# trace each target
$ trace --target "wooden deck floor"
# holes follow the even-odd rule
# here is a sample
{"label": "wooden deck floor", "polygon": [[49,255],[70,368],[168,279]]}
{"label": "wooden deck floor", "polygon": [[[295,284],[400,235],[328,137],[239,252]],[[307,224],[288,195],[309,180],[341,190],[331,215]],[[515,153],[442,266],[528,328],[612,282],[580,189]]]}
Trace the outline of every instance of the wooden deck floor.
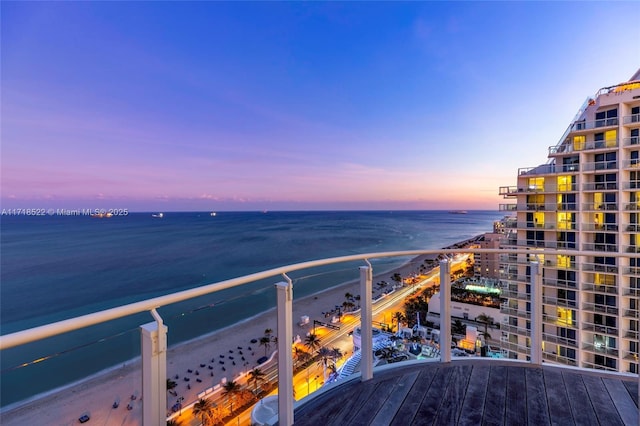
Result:
{"label": "wooden deck floor", "polygon": [[594,425],[638,425],[638,385],[635,379],[593,371],[575,370],[551,366],[542,367],[519,363],[481,360],[464,360],[446,364],[432,363],[406,366],[375,373],[373,379],[367,382],[351,381],[322,394],[295,410],[295,425],[402,425]]}

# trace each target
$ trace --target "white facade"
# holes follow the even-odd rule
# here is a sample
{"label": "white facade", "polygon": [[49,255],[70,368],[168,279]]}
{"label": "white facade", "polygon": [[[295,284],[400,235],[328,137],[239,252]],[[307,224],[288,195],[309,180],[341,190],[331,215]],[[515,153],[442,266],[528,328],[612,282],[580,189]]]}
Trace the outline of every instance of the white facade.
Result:
{"label": "white facade", "polygon": [[[583,104],[558,144],[549,148],[547,163],[540,166],[518,169],[517,187],[500,187],[500,194],[517,202],[502,206],[503,210],[513,212],[517,218],[511,229],[507,230],[502,246],[508,248],[580,250],[598,253],[593,256],[560,256],[542,257],[543,273],[543,356],[544,360],[583,367],[628,372],[638,372],[638,299],[640,235],[640,71],[628,82],[602,89]],[[530,305],[529,270],[527,264],[530,256],[510,254],[502,258],[502,281],[507,285],[503,294],[508,300],[501,310],[506,317],[502,326],[504,342],[512,358],[525,358],[529,352],[527,340]],[[613,258],[609,253],[625,253],[625,257]]]}

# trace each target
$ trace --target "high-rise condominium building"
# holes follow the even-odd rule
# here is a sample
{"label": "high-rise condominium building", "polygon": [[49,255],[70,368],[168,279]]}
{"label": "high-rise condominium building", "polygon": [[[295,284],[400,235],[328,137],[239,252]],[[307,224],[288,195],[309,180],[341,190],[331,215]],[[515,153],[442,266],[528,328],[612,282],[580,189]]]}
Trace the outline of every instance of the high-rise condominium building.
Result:
{"label": "high-rise condominium building", "polygon": [[502,347],[507,349],[510,357],[524,359],[528,352],[531,308],[530,267],[527,263],[539,249],[591,252],[586,256],[558,255],[539,257],[543,272],[543,356],[544,360],[583,367],[638,373],[638,352],[640,276],[640,110],[640,69],[628,82],[604,88],[585,101],[558,144],[549,148],[547,163],[540,166],[518,169],[517,187],[500,187],[500,194],[517,202],[500,207],[515,214],[516,219],[505,234],[501,247],[529,249],[532,254],[503,256],[501,269],[506,301],[501,308],[506,317],[502,329]]}

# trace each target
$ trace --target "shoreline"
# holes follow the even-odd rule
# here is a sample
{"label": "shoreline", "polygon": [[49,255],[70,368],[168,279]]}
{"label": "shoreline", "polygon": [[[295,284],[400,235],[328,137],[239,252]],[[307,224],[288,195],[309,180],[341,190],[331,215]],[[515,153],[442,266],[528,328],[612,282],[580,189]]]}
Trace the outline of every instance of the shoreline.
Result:
{"label": "shoreline", "polygon": [[[92,420],[105,424],[115,422],[125,425],[140,424],[142,415],[141,404],[141,359],[137,357],[103,370],[83,379],[4,407],[0,411],[0,421],[3,425],[38,424],[74,424],[82,413],[90,413]],[[268,352],[256,343],[250,350],[250,340],[262,337],[266,328],[276,329],[276,308],[274,307],[235,323],[180,343],[167,349],[167,377],[179,383],[175,391],[184,398],[184,406],[196,401],[198,395],[206,389],[219,384],[222,379],[234,380],[245,372],[255,367],[257,359]],[[325,320],[321,314],[344,301],[344,293],[349,292],[355,295],[359,293],[359,282],[355,280],[340,283],[293,301],[293,334],[303,337],[311,327],[314,319]],[[425,259],[438,257],[434,254],[413,257],[400,265],[374,274],[374,299],[384,290],[375,286],[376,281],[390,279],[389,275],[399,273],[404,277],[413,273],[416,266],[422,264]],[[476,240],[476,236],[451,245],[445,248],[459,248]],[[300,326],[297,322],[302,315],[308,315],[311,321],[307,326]],[[133,407],[130,411],[125,408],[132,394],[137,398],[130,401]],[[174,404],[174,399],[168,393],[168,408]],[[120,401],[120,407],[115,409],[110,408],[114,401]],[[275,350],[271,347],[269,353]]]}

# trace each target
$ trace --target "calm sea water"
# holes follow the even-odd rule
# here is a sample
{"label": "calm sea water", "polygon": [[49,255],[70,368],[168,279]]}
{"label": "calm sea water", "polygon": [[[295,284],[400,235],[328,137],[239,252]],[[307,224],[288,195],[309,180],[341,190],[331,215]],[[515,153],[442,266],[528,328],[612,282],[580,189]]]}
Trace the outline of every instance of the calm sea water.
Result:
{"label": "calm sea water", "polygon": [[[61,216],[31,217],[1,217],[0,327],[4,334],[206,284],[303,261],[361,253],[400,250],[437,249],[491,230],[493,221],[503,216],[497,211],[471,211],[467,214],[452,214],[440,211],[370,212],[220,212],[214,217],[206,213],[169,213],[160,219],[141,212],[107,219]],[[142,314],[1,353],[0,404],[4,406],[67,384],[139,355],[138,325],[152,321],[151,315]],[[161,309],[160,313],[169,327],[171,344],[191,339],[242,320],[275,306],[273,284],[282,279],[274,278]],[[358,277],[357,264],[351,267],[325,268],[292,274],[298,298]],[[387,260],[374,263],[374,271],[386,270],[398,264]],[[44,357],[48,359],[20,368],[15,366]]]}

